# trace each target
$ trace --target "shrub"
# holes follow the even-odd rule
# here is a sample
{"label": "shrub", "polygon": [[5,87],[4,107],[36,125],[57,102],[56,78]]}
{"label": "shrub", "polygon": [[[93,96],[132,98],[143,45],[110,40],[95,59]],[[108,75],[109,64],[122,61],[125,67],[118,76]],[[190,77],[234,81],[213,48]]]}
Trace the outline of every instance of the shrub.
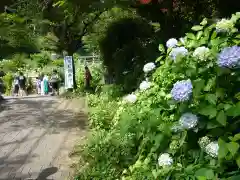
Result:
{"label": "shrub", "polygon": [[87,96],[88,100],[88,104],[90,108],[89,115],[89,124],[91,128],[98,129],[103,129],[107,130],[111,129],[112,124],[112,120],[114,117],[119,105],[118,102],[119,98],[118,98],[121,94],[119,86],[113,85],[105,85],[101,87],[103,88],[101,93],[92,94],[88,94]]}
{"label": "shrub", "polygon": [[[211,179],[238,179],[240,175],[239,169],[240,161],[239,129],[240,125],[239,119],[240,113],[239,95],[240,37],[235,27],[239,24],[240,13],[236,13],[230,20],[234,25],[222,24],[209,24],[205,18],[201,24],[193,27],[191,33],[187,33],[185,37],[174,46],[165,50],[163,45],[158,46],[162,55],[155,61],[160,65],[149,79],[151,85],[141,89],[126,97],[119,104],[119,108],[113,119],[111,129],[107,131],[99,130],[99,134],[93,137],[97,140],[92,142],[86,147],[84,157],[89,164],[81,175],[79,179],[101,179],[104,174],[104,179],[124,179],[128,180],[159,179],[169,179],[173,180],[198,179],[204,180]],[[137,98],[133,102],[132,97]]]}
{"label": "shrub", "polygon": [[[103,71],[101,63],[94,63],[94,62],[88,65],[88,66],[90,70],[92,77],[91,83],[91,87],[95,90],[97,87],[98,86],[102,84],[101,82],[103,78]],[[85,78],[84,72],[85,74],[84,64],[78,64],[80,65],[76,65],[76,78],[77,86],[79,91],[84,91],[85,83],[84,77]]]}
{"label": "shrub", "polygon": [[8,72],[7,74],[6,72],[6,75],[2,77],[3,82],[5,89],[5,94],[7,95],[11,95],[12,94],[11,90],[12,92],[12,87],[14,76],[13,78],[13,74]]}

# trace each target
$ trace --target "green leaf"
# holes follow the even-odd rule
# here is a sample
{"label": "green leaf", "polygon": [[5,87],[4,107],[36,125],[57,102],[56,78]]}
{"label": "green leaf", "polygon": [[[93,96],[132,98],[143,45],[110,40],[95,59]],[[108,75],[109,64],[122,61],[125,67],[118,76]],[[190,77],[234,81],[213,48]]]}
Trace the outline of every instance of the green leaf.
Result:
{"label": "green leaf", "polygon": [[200,180],[207,180],[207,178],[202,176],[198,176],[197,179]]}
{"label": "green leaf", "polygon": [[223,98],[225,96],[224,89],[218,88],[217,87],[216,93],[216,97],[219,98]]}
{"label": "green leaf", "polygon": [[211,90],[215,84],[215,80],[216,82],[215,78],[210,78],[212,79],[209,79],[206,86],[205,85],[204,91],[208,91],[207,92]]}
{"label": "green leaf", "polygon": [[161,45],[160,43],[159,47],[159,51],[163,53],[165,53],[165,48],[162,43]]}
{"label": "green leaf", "polygon": [[211,179],[212,180],[214,177],[214,173],[212,169],[202,168],[200,169],[195,172],[195,176],[198,177],[205,177],[207,179]]}
{"label": "green leaf", "polygon": [[234,97],[239,100],[240,100],[240,92],[236,94],[235,95]]}
{"label": "green leaf", "polygon": [[224,109],[225,111],[231,108],[233,106],[230,104],[224,104]]}
{"label": "green leaf", "polygon": [[236,117],[240,115],[240,102],[238,102],[238,103],[227,110],[227,115],[229,116]]}
{"label": "green leaf", "polygon": [[217,99],[216,95],[212,94],[207,94],[205,97],[206,100],[211,104],[216,105]]}
{"label": "green leaf", "polygon": [[240,155],[236,158],[236,162],[239,168],[240,168]]}
{"label": "green leaf", "polygon": [[227,155],[229,151],[228,150],[226,142],[219,138],[218,142],[219,146],[219,148],[218,155],[219,159],[224,159]]}
{"label": "green leaf", "polygon": [[216,119],[221,125],[226,126],[227,117],[226,116],[224,112],[225,111],[220,111],[218,114]]}
{"label": "green leaf", "polygon": [[186,36],[190,39],[195,40],[196,39],[194,34],[192,33],[186,33]]}
{"label": "green leaf", "polygon": [[[239,180],[240,179],[240,175],[236,175],[232,176],[226,179],[229,180]],[[239,167],[240,167],[240,166],[239,165]]]}
{"label": "green leaf", "polygon": [[161,61],[163,58],[163,56],[161,56],[157,58],[155,62],[161,62]]}
{"label": "green leaf", "polygon": [[213,129],[219,127],[219,125],[215,122],[216,123],[209,121],[207,124],[207,129]]}
{"label": "green leaf", "polygon": [[239,148],[239,144],[235,142],[231,142],[227,144],[227,145],[229,152],[233,155],[231,156],[235,156],[235,155],[237,152]]}
{"label": "green leaf", "polygon": [[217,36],[217,32],[215,31],[214,30],[211,36],[211,40],[215,39]]}
{"label": "green leaf", "polygon": [[201,79],[197,79],[199,80],[194,81],[193,85],[194,87],[193,91],[195,95],[199,95],[200,93],[203,89],[205,85],[205,80]]}
{"label": "green leaf", "polygon": [[197,34],[197,38],[196,36],[197,40],[199,40],[203,34],[203,31],[199,31]]}
{"label": "green leaf", "polygon": [[194,25],[191,29],[194,31],[199,31],[203,29],[203,26],[197,25],[195,27]]}
{"label": "green leaf", "polygon": [[199,110],[199,114],[207,116],[209,116],[209,118],[212,118],[216,117],[217,113],[217,111],[216,107],[212,106],[213,105],[209,105],[204,107]]}
{"label": "green leaf", "polygon": [[205,26],[207,23],[207,19],[205,17],[200,24],[203,26]]}
{"label": "green leaf", "polygon": [[240,140],[240,133],[236,134],[235,134],[233,138],[232,137],[231,141],[236,141]]}

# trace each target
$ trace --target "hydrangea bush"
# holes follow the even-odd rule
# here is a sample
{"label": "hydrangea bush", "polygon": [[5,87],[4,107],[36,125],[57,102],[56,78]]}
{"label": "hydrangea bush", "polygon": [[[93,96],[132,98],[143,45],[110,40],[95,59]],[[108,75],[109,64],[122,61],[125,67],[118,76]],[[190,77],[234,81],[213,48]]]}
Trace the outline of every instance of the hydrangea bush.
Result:
{"label": "hydrangea bush", "polygon": [[[168,50],[161,49],[162,54],[155,64],[146,65],[143,69],[146,74],[153,72],[152,76],[148,77],[148,81],[151,85],[140,89],[127,96],[131,103],[126,103],[126,97],[119,104],[119,109],[113,119],[113,124],[110,130],[103,136],[99,136],[98,142],[90,143],[85,147],[85,160],[90,163],[79,176],[79,179],[114,179],[135,180],[156,179],[181,180],[236,179],[240,179],[240,120],[240,75],[239,71],[240,63],[240,35],[236,29],[240,19],[240,13],[236,13],[229,19],[230,23],[223,20],[211,25],[205,18],[200,25],[192,27],[192,32],[183,37],[184,43],[180,41],[176,43],[174,39],[169,40],[167,44]],[[182,49],[176,51],[175,48]]]}

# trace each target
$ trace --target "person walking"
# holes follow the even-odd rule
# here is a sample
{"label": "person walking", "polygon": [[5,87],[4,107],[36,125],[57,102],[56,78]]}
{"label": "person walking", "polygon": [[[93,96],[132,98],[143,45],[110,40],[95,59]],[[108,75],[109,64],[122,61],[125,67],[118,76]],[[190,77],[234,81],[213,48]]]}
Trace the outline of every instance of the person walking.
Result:
{"label": "person walking", "polygon": [[21,71],[19,74],[19,79],[18,77],[19,83],[19,95],[22,97],[26,95],[27,95],[26,92],[26,78]]}
{"label": "person walking", "polygon": [[18,96],[19,94],[19,77],[17,76],[14,77],[13,86],[13,96]]}
{"label": "person walking", "polygon": [[90,89],[90,85],[92,78],[91,72],[90,71],[88,67],[89,66],[85,66],[85,89],[88,90]]}
{"label": "person walking", "polygon": [[48,78],[46,74],[43,78],[44,90],[44,95],[47,95],[48,93],[49,87]]}
{"label": "person walking", "polygon": [[56,70],[53,70],[52,77],[51,75],[50,82],[52,90],[52,95],[57,95],[55,94],[59,95],[59,78],[58,74]]}
{"label": "person walking", "polygon": [[36,91],[39,96],[41,93],[41,82],[40,77],[37,77],[36,80]]}

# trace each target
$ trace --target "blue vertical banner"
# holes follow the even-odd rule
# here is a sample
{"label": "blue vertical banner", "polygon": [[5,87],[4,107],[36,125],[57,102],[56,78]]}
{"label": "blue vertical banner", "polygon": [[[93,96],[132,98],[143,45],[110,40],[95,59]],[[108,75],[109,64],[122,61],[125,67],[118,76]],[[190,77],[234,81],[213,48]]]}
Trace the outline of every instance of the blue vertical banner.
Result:
{"label": "blue vertical banner", "polygon": [[65,80],[65,89],[68,89],[73,88],[73,57],[71,56],[65,56],[64,59],[64,64]]}

